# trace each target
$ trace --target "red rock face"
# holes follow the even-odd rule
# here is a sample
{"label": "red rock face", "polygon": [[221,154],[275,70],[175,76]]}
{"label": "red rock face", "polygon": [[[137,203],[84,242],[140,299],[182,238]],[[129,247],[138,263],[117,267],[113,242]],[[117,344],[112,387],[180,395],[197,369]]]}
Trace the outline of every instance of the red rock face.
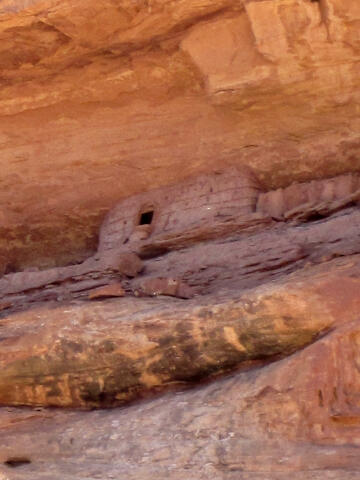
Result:
{"label": "red rock face", "polygon": [[[234,375],[191,390],[179,391],[125,408],[90,412],[51,410],[0,409],[0,424],[6,441],[0,453],[1,471],[5,477],[25,479],[46,477],[50,464],[53,478],[63,478],[65,470],[71,478],[79,479],[99,475],[106,478],[125,476],[146,478],[167,478],[172,471],[176,479],[217,478],[234,480],[242,476],[258,480],[273,479],[282,480],[290,475],[297,480],[344,479],[349,480],[357,477],[360,467],[358,451],[360,438],[358,394],[359,385],[358,362],[359,324],[357,316],[359,308],[358,288],[359,276],[355,277],[354,265],[347,265],[344,261],[331,268],[325,265],[293,280],[292,291],[288,284],[280,291],[272,286],[266,293],[259,313],[268,314],[267,320],[279,318],[274,324],[281,342],[290,340],[286,335],[297,316],[297,328],[317,328],[335,319],[328,334],[303,350],[270,365]],[[107,332],[103,324],[100,328],[98,308],[91,320],[87,314],[88,330]],[[51,325],[40,335],[40,344],[50,340]],[[21,325],[17,317],[17,331],[28,328],[28,320]],[[73,349],[73,354],[79,362],[84,353]],[[263,320],[263,335],[272,335]],[[145,340],[136,328],[138,345]],[[75,325],[65,335],[73,335],[79,327]],[[247,310],[256,324],[256,311]],[[226,338],[233,343],[234,337],[228,329]],[[102,314],[110,313],[111,308],[102,306]],[[64,315],[58,335],[67,323]],[[22,356],[23,360],[27,341],[25,333]],[[153,324],[147,334],[157,334]],[[136,353],[133,348],[127,352],[130,357]],[[337,290],[338,296],[329,296]],[[8,339],[6,348],[12,348]]]}
{"label": "red rock face", "polygon": [[34,264],[50,266],[84,258],[95,249],[98,228],[106,211],[120,199],[134,193],[178,181],[190,175],[234,165],[250,165],[269,188],[287,185],[294,179],[305,180],[358,169],[359,127],[357,108],[359,93],[359,9],[357,0],[287,1],[247,1],[242,4],[228,0],[186,1],[174,4],[163,0],[147,3],[125,2],[63,1],[49,0],[45,2],[2,1],[0,13],[0,113],[0,219],[4,229],[1,236],[0,249],[11,261],[13,270]]}
{"label": "red rock face", "polygon": [[[360,473],[359,361],[359,192],[360,4],[358,0],[150,0],[4,0],[0,4],[0,404],[1,449],[0,454],[0,480],[80,480],[86,478],[205,480],[355,480]],[[205,195],[217,193],[216,214],[236,204],[243,216],[225,213],[221,219],[202,210],[211,200],[195,203],[184,186],[202,174]],[[250,168],[260,182],[244,184],[240,200],[228,186],[224,195],[213,176],[220,171],[235,171]],[[179,196],[155,194],[162,214],[147,200],[149,191],[167,185]],[[48,406],[100,409],[93,411],[52,409]],[[124,202],[106,217],[107,212],[124,198]],[[106,216],[97,252],[100,225]]]}
{"label": "red rock face", "polygon": [[107,285],[106,286],[91,290],[88,296],[89,299],[92,300],[106,298],[117,297],[121,297],[125,296],[126,292],[125,291],[120,283],[115,283]]}

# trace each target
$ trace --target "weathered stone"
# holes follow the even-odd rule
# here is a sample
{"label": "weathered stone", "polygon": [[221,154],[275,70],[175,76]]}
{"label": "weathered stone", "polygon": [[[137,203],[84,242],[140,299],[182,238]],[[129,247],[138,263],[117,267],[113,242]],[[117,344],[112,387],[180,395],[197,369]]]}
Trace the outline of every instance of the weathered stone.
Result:
{"label": "weathered stone", "polygon": [[353,174],[339,176],[332,178],[304,183],[294,183],[286,188],[264,193],[260,193],[257,204],[257,211],[269,215],[278,220],[296,218],[305,220],[313,215],[320,215],[325,216],[349,204],[358,202],[360,197],[360,179],[358,175]]}
{"label": "weathered stone", "polygon": [[[359,92],[360,5],[358,0],[182,0],[178,1],[4,0],[0,4],[0,277],[1,302],[0,339],[0,399],[16,404],[94,407],[116,405],[147,395],[152,399],[126,408],[92,412],[0,408],[0,480],[162,479],[189,480],[353,480],[359,477],[359,262],[359,191],[360,147]],[[96,302],[85,301],[90,291],[120,281],[130,295],[140,273],[145,284],[155,277],[177,278],[176,294],[194,286],[205,295],[184,302],[175,298],[126,298]],[[242,198],[235,198],[232,188],[223,188],[218,173],[232,167],[251,167],[260,181],[242,185]],[[107,212],[123,198],[128,208],[118,208],[127,227],[111,224],[100,244],[111,250],[106,258],[95,252],[99,227]],[[185,187],[201,174],[211,174],[202,185],[204,198],[190,198]],[[168,185],[177,195],[150,197],[149,190]],[[213,381],[188,391],[178,391],[203,379]],[[174,285],[163,284],[149,290],[175,292]],[[164,389],[177,389],[161,398],[150,396]],[[232,378],[220,379],[219,374],[233,370]]]}
{"label": "weathered stone", "polygon": [[131,243],[147,239],[150,235],[151,231],[151,226],[149,225],[139,225],[134,228],[134,229],[131,235],[130,234],[129,240]]}
{"label": "weathered stone", "polygon": [[120,283],[115,283],[117,284],[112,284],[102,287],[96,289],[89,292],[88,299],[92,300],[104,298],[115,297],[122,297],[126,295],[125,291]]}
{"label": "weathered stone", "polygon": [[[288,280],[263,286],[238,296],[235,292],[184,302],[177,300],[142,300],[141,310],[138,299],[126,298],[97,304],[81,303],[75,306],[52,308],[50,317],[46,308],[15,314],[2,321],[2,346],[0,354],[0,403],[10,405],[42,405],[84,407],[115,406],[177,383],[188,384],[256,362],[260,363],[289,354],[310,343],[337,323],[355,321],[360,306],[358,293],[360,264],[359,257],[353,256],[351,264],[338,260],[324,266],[299,272]],[[328,294],[336,288],[337,298]]]}
{"label": "weathered stone", "polygon": [[[88,296],[89,290],[123,279],[127,288],[138,296],[168,295],[189,299],[197,293],[213,293],[224,287],[235,289],[239,292],[298,269],[309,263],[320,263],[335,257],[360,253],[358,234],[360,222],[360,212],[354,205],[359,199],[358,178],[354,174],[319,181],[293,185],[283,190],[260,193],[259,184],[251,171],[229,169],[220,174],[203,175],[171,187],[158,189],[132,197],[118,204],[108,215],[100,231],[100,240],[97,254],[80,264],[40,271],[33,269],[6,275],[0,281],[0,299],[14,305],[14,309],[23,309],[45,300],[61,300]],[[150,234],[149,238],[134,240],[130,234],[139,228]],[[134,282],[127,281],[140,273],[143,277]],[[298,225],[299,221],[304,222],[301,229]],[[144,263],[135,252],[145,259]],[[168,205],[169,197],[173,202]]]}
{"label": "weathered stone", "polygon": [[[107,215],[100,229],[98,252],[102,255],[109,250],[115,250],[121,248],[131,248],[132,243],[166,234],[170,235],[174,232],[184,232],[192,228],[199,229],[205,225],[218,223],[221,219],[225,221],[231,215],[246,221],[255,210],[259,195],[262,189],[258,180],[250,169],[228,168],[215,173],[195,176],[171,186],[154,189],[144,193],[132,196],[118,203]],[[142,218],[144,214],[149,216],[148,220]]]}
{"label": "weathered stone", "polygon": [[121,274],[131,278],[135,277],[143,270],[144,266],[142,261],[136,253],[130,252],[123,252],[119,249],[112,252],[107,252],[100,257],[100,262],[101,266],[104,270],[108,269],[112,269],[117,272]]}
{"label": "weathered stone", "polygon": [[99,226],[105,214],[119,199],[163,185],[174,184],[191,175],[216,171],[225,166],[251,166],[269,188],[289,185],[294,180],[304,181],[359,170],[359,12],[356,0],[279,0],[237,2],[232,0],[190,0],[173,3],[162,0],[147,2],[121,2],[121,7],[110,1],[5,1],[0,6],[0,63],[2,67],[0,81],[0,222],[2,226],[0,252],[7,258],[10,272],[33,265],[50,267],[84,259],[94,252]]}
{"label": "weathered stone", "polygon": [[177,297],[186,299],[194,297],[196,293],[195,289],[178,279],[174,278],[163,278],[159,277],[155,278],[151,277],[146,277],[148,278],[141,279],[136,282],[133,282],[132,287],[134,291],[135,296],[154,296],[163,295]]}
{"label": "weathered stone", "polygon": [[[264,367],[239,373],[193,389],[174,392],[124,408],[86,412],[52,409],[33,410],[16,408],[0,408],[0,425],[4,441],[0,453],[2,477],[17,480],[49,480],[50,476],[55,480],[81,480],[85,478],[168,479],[169,475],[176,480],[205,480],[212,478],[219,480],[285,480],[290,477],[296,480],[356,480],[360,470],[360,427],[358,407],[359,373],[358,368],[359,358],[358,286],[355,282],[350,289],[348,266],[338,265],[337,273],[329,283],[324,282],[321,289],[322,295],[329,294],[326,309],[339,320],[329,333],[301,351]],[[15,458],[23,459],[23,466],[15,468],[6,463]],[[306,305],[307,294],[298,299]],[[326,265],[322,270],[325,278],[327,269]]]}
{"label": "weathered stone", "polygon": [[56,300],[60,301],[80,297],[86,297],[92,289],[104,286],[117,281],[121,278],[134,277],[144,268],[143,262],[135,253],[117,250],[115,251],[108,251],[103,255],[91,257],[81,264],[40,271],[27,271],[5,275],[0,281],[0,298],[15,308],[28,308],[30,304],[34,304],[47,300]]}
{"label": "weathered stone", "polygon": [[0,311],[5,310],[11,307],[12,305],[12,303],[10,302],[0,302]]}

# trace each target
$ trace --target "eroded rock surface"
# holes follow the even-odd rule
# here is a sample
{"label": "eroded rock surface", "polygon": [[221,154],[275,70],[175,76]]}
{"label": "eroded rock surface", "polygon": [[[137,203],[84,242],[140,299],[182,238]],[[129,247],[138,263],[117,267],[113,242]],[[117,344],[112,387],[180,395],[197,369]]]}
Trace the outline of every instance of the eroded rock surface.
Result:
{"label": "eroded rock surface", "polygon": [[[320,305],[320,315],[334,316],[338,319],[331,332],[300,352],[265,367],[236,374],[230,377],[186,391],[179,391],[122,409],[88,412],[61,411],[57,410],[0,409],[0,422],[3,441],[0,457],[3,478],[20,479],[69,479],[96,478],[106,479],[169,478],[181,479],[254,480],[284,480],[290,476],[296,480],[352,480],[357,478],[360,470],[359,444],[360,440],[358,397],[359,378],[358,365],[359,310],[358,287],[359,278],[352,269],[359,259],[351,259],[346,263],[322,266],[315,276],[322,276],[317,295],[323,295],[328,303]],[[304,305],[307,301],[309,290],[300,297]],[[314,316],[309,325],[319,316],[313,309]],[[309,283],[304,277],[303,288]]]}
{"label": "eroded rock surface", "polygon": [[[115,300],[100,304],[80,304],[61,307],[48,305],[22,313],[11,315],[1,321],[2,336],[0,358],[0,403],[11,405],[90,407],[102,407],[115,406],[141,397],[154,390],[178,383],[186,384],[223,373],[253,361],[267,361],[280,356],[287,355],[306,345],[337,324],[357,320],[360,299],[358,295],[360,262],[357,256],[349,256],[350,260],[340,260],[299,272],[285,281],[269,283],[241,295],[227,291],[194,301],[129,299]],[[331,296],[336,286],[337,298]]]}
{"label": "eroded rock surface", "polygon": [[358,0],[266,0],[260,1],[204,0],[133,2],[83,0],[7,1],[0,5],[0,150],[0,219],[2,227],[0,253],[10,259],[10,271],[33,265],[54,266],[85,258],[95,249],[98,228],[106,212],[121,198],[162,185],[176,182],[188,176],[233,165],[251,166],[270,188],[289,185],[291,181],[325,177],[359,169],[359,11]]}
{"label": "eroded rock surface", "polygon": [[[0,403],[9,406],[0,408],[0,480],[126,479],[225,480],[347,480],[359,478],[359,261],[359,89],[360,9],[358,0],[186,0],[182,1],[6,0],[0,2],[0,313]],[[158,192],[158,201],[167,206],[167,222],[155,224],[157,210],[146,199],[148,190],[170,184],[180,187],[205,172],[203,198],[195,208],[183,189],[181,206]],[[220,207],[211,213],[207,197],[221,182],[209,180],[230,167],[256,174],[245,178],[240,198],[233,189],[217,190]],[[106,217],[97,252],[99,227],[107,212],[120,200],[138,192],[143,205],[129,201]],[[111,406],[117,408],[84,412],[47,406],[89,408]]]}
{"label": "eroded rock surface", "polygon": [[[249,170],[231,168],[211,175],[202,175],[169,187],[164,187],[142,194],[132,196],[116,205],[109,213],[100,229],[98,251],[81,264],[42,270],[33,268],[17,273],[4,275],[0,280],[0,297],[3,310],[17,311],[46,300],[68,300],[72,298],[91,298],[94,289],[123,281],[124,293],[140,296],[168,295],[183,298],[191,298],[199,294],[214,293],[224,287],[242,291],[301,268],[309,264],[321,263],[332,258],[360,253],[358,238],[360,221],[358,206],[360,194],[358,175],[350,174],[323,180],[294,184],[287,188],[264,193],[254,174]],[[140,274],[140,278],[131,280]]]}

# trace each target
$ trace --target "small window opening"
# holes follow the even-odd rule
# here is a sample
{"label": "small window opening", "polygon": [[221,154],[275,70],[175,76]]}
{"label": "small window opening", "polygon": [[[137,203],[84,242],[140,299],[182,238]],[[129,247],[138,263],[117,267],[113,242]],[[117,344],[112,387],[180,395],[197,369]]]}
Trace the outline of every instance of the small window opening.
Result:
{"label": "small window opening", "polygon": [[31,463],[31,460],[25,457],[11,457],[3,463],[9,467],[14,468],[29,464]]}
{"label": "small window opening", "polygon": [[139,224],[140,225],[149,225],[152,223],[154,212],[152,209],[151,211],[147,211],[142,213],[140,217]]}

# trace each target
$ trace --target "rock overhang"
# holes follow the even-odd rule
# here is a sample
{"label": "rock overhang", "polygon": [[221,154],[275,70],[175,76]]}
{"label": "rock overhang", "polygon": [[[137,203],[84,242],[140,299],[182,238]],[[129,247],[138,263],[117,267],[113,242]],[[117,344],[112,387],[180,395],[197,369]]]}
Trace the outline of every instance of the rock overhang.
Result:
{"label": "rock overhang", "polygon": [[[96,250],[98,228],[109,210],[121,199],[165,185],[178,183],[185,178],[233,166],[251,166],[268,191],[295,181],[317,179],[359,170],[359,2],[355,0],[264,0],[236,2],[228,0],[126,2],[79,0],[3,0],[0,7],[0,234],[0,253],[15,271],[34,265],[46,267],[82,261]],[[218,353],[217,373],[239,366],[244,357],[240,340],[255,341],[261,357],[303,350],[272,365],[122,410],[80,412],[0,408],[0,424],[7,437],[0,456],[2,476],[47,478],[50,469],[53,478],[93,476],[159,478],[200,478],[237,478],[242,475],[305,478],[351,478],[359,472],[358,363],[358,298],[359,266],[357,234],[358,216],[357,198],[346,196],[346,204],[328,201],[329,188],[314,208],[291,208],[295,197],[303,196],[296,184],[287,189],[263,194],[265,210],[282,222],[301,218],[302,244],[295,244],[290,236],[281,256],[253,261],[259,251],[246,251],[250,258],[242,260],[243,244],[236,254],[242,270],[265,267],[270,283],[242,296],[252,332],[238,331],[238,290],[249,287],[248,280],[219,297],[216,284],[211,295],[193,300],[129,298],[71,305],[49,304],[1,319],[2,401],[33,405],[112,406],[131,399],[137,385],[148,390],[175,369],[176,382],[205,378],[216,370],[201,357],[198,362],[188,362],[201,342],[190,348],[186,341],[199,340],[204,321],[210,344],[222,340]],[[161,358],[154,356],[142,379],[139,368],[116,371],[117,391],[108,365],[131,358],[133,344],[151,353],[161,325],[142,319],[140,309],[164,313],[162,346],[175,345],[185,360],[179,365],[176,349]],[[221,336],[211,334],[211,314],[219,314],[219,300],[229,316],[218,318]],[[257,319],[251,309],[268,287],[271,291]],[[138,329],[132,336],[128,333],[135,326],[123,320],[131,311]],[[316,237],[316,244],[305,245],[307,227]],[[280,279],[272,274],[280,267],[283,287],[275,302]],[[301,349],[329,329],[335,330],[307,348]],[[172,239],[160,239],[161,247],[173,248]],[[90,367],[100,361],[103,369],[98,376]],[[194,319],[200,303],[205,302],[201,318]],[[175,309],[181,327],[172,330]],[[294,261],[302,271],[288,275]],[[274,236],[267,235],[267,245],[275,246]],[[191,244],[197,237],[184,236],[184,243]],[[182,257],[175,251],[171,254],[179,265]],[[331,235],[321,234],[321,221]],[[331,214],[346,206],[346,214]],[[153,253],[151,241],[143,253]],[[118,297],[125,292],[115,285]]]}
{"label": "rock overhang", "polygon": [[16,269],[35,263],[43,267],[84,259],[95,248],[97,230],[105,214],[120,198],[178,181],[195,174],[215,171],[220,167],[246,165],[252,167],[269,188],[287,185],[293,181],[330,176],[360,169],[358,108],[359,90],[357,29],[359,14],[356,1],[325,0],[319,3],[305,0],[233,2],[229,0],[209,0],[171,3],[163,0],[147,4],[128,2],[53,2],[28,2],[6,1],[0,13],[1,62],[2,66],[0,101],[1,186],[2,254],[10,256]]}

